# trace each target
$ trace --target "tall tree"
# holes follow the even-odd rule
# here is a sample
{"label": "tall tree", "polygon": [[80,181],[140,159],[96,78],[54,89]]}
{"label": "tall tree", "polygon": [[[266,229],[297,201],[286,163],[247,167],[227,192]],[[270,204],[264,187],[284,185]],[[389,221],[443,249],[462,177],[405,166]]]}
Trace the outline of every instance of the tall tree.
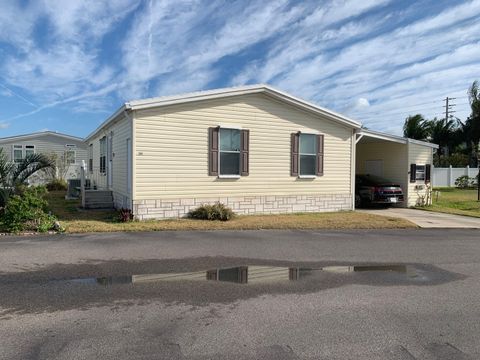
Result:
{"label": "tall tree", "polygon": [[480,156],[480,90],[478,81],[474,81],[468,91],[469,100],[471,108],[471,114],[465,123],[465,129],[467,140],[471,147],[472,151],[471,153],[473,158],[477,161]]}
{"label": "tall tree", "polygon": [[439,155],[450,155],[458,144],[458,139],[457,132],[459,131],[459,127],[456,120],[438,119],[434,118],[433,120],[428,121],[428,125],[429,141],[439,145]]}
{"label": "tall tree", "polygon": [[417,114],[413,116],[408,116],[405,120],[403,128],[403,132],[404,136],[410,138],[420,140],[427,140],[429,133],[429,124],[424,118],[421,114]]}

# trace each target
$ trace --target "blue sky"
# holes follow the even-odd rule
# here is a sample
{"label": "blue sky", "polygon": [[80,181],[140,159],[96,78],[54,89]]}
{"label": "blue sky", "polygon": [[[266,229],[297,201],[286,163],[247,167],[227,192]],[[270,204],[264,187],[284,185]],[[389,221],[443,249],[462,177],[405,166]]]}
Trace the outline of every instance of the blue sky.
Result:
{"label": "blue sky", "polygon": [[17,1],[5,0],[0,13],[0,137],[49,129],[85,137],[125,101],[141,98],[256,83],[266,83],[361,121],[371,129],[400,134],[405,116],[422,112],[426,117],[442,116],[444,96],[456,97],[456,116],[464,120],[469,114],[467,90],[473,80],[480,78],[480,1],[338,0],[289,1],[285,0],[268,1],[124,0],[99,1],[51,0]]}

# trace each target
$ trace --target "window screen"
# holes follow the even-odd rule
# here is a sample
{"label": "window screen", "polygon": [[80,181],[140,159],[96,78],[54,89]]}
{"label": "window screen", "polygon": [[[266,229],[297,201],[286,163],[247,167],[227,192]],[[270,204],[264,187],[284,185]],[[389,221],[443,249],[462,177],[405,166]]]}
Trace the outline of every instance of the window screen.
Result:
{"label": "window screen", "polygon": [[300,175],[316,175],[317,149],[317,139],[316,135],[310,134],[300,134],[300,144],[299,148],[300,152]]}
{"label": "window screen", "polygon": [[220,145],[219,152],[220,150],[220,175],[240,175],[240,130],[236,129],[225,129],[221,128],[219,133]]}

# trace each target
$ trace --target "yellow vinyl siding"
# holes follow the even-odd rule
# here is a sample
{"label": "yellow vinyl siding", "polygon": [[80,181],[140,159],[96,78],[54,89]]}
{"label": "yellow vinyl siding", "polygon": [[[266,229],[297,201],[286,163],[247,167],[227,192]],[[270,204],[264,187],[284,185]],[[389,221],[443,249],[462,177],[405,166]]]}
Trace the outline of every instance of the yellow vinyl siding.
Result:
{"label": "yellow vinyl siding", "polygon": [[127,197],[131,197],[127,190],[127,139],[131,137],[131,120],[122,114],[119,118],[88,141],[87,146],[93,143],[93,168],[96,173],[100,170],[100,139],[106,136],[108,137],[113,131],[113,155],[112,168],[113,172],[112,181],[112,190],[116,193]]}
{"label": "yellow vinyl siding", "polygon": [[408,172],[409,166],[407,160],[407,145],[398,143],[378,140],[378,142],[362,143],[360,142],[357,146],[356,161],[356,174],[366,174],[365,162],[369,160],[383,160],[383,177],[389,180],[399,183],[405,193],[405,195],[408,187],[408,179],[406,173]]}
{"label": "yellow vinyl siding", "polygon": [[[408,143],[408,154],[409,158],[408,167],[411,164],[424,165],[433,163],[433,148],[430,147],[412,143]],[[408,206],[413,206],[417,205],[420,197],[426,195],[425,182],[420,180],[413,183],[409,182],[408,191]],[[415,189],[416,185],[424,186],[422,190]]]}
{"label": "yellow vinyl siding", "polygon": [[[281,103],[264,95],[257,94],[151,109],[134,111],[135,123],[135,200],[145,200],[175,198],[202,198],[231,196],[313,194],[351,194],[351,151],[352,129],[334,122]],[[214,176],[208,176],[208,128],[220,125],[240,127],[250,130],[250,175],[235,179],[220,179]],[[299,131],[325,134],[325,151],[324,176],[313,179],[300,179],[290,176],[290,134]]]}

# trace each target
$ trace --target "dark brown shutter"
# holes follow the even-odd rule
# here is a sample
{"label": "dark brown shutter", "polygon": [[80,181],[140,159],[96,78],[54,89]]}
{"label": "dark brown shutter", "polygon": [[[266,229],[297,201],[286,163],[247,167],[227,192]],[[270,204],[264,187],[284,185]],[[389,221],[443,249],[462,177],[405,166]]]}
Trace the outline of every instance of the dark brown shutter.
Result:
{"label": "dark brown shutter", "polygon": [[430,183],[431,179],[431,164],[426,164],[425,167],[425,183]]}
{"label": "dark brown shutter", "polygon": [[209,166],[209,176],[218,176],[219,168],[218,164],[219,144],[219,127],[210,127],[209,130],[209,152],[208,156]]}
{"label": "dark brown shutter", "polygon": [[316,175],[319,176],[323,176],[324,172],[324,135],[317,135],[317,168]]}
{"label": "dark brown shutter", "polygon": [[249,130],[241,130],[241,147],[240,152],[241,166],[241,170],[240,175],[243,176],[248,176],[249,174]]}
{"label": "dark brown shutter", "polygon": [[291,176],[298,176],[299,172],[299,133],[292,133],[291,136]]}
{"label": "dark brown shutter", "polygon": [[416,164],[410,164],[410,181],[411,183],[415,183],[416,181]]}

